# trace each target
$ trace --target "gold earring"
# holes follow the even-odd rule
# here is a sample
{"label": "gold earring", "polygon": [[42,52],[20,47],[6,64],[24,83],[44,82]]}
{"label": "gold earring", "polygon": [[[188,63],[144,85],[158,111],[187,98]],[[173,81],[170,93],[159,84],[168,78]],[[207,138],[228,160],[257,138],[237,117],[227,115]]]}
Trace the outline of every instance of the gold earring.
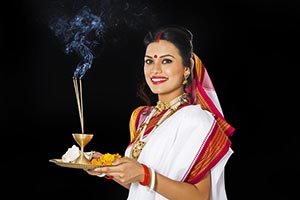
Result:
{"label": "gold earring", "polygon": [[182,83],[184,85],[186,85],[188,81],[187,78],[188,80],[188,76],[184,76],[184,79]]}

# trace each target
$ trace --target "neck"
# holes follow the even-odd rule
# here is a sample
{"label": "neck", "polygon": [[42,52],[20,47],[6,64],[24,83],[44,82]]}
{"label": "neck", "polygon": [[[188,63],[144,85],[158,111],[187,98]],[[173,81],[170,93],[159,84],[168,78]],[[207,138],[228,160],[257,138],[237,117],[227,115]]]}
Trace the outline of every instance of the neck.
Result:
{"label": "neck", "polygon": [[180,105],[184,103],[188,103],[188,100],[187,95],[188,94],[184,93],[180,95],[168,102],[164,102],[159,100],[157,103],[156,108],[160,111],[171,108],[173,109],[174,107],[178,107]]}

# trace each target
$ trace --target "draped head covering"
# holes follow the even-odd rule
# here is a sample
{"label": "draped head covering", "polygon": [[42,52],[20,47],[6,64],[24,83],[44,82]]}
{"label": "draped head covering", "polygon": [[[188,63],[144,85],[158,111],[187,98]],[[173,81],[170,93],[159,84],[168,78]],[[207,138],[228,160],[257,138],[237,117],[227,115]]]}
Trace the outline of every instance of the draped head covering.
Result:
{"label": "draped head covering", "polygon": [[202,108],[209,111],[214,114],[214,116],[217,122],[223,130],[230,137],[236,129],[233,127],[225,120],[217,94],[214,88],[213,84],[205,67],[199,57],[193,52],[194,66],[192,69],[191,68],[193,77],[191,84],[185,88],[185,91],[191,95],[190,100],[191,104],[200,104]]}

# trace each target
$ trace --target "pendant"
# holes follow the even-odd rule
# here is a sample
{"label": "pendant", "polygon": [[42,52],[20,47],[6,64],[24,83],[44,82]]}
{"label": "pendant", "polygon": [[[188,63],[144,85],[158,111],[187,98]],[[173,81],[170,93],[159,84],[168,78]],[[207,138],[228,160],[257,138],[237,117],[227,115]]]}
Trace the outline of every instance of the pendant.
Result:
{"label": "pendant", "polygon": [[137,160],[142,150],[146,143],[147,142],[144,142],[139,140],[132,146],[131,157]]}

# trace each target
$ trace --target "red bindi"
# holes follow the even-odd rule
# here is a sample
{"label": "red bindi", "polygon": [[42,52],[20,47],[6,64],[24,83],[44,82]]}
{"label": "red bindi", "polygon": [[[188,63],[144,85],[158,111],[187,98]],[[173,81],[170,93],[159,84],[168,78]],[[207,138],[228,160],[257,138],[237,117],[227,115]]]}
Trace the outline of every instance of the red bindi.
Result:
{"label": "red bindi", "polygon": [[155,53],[154,58],[157,58],[157,55]]}

